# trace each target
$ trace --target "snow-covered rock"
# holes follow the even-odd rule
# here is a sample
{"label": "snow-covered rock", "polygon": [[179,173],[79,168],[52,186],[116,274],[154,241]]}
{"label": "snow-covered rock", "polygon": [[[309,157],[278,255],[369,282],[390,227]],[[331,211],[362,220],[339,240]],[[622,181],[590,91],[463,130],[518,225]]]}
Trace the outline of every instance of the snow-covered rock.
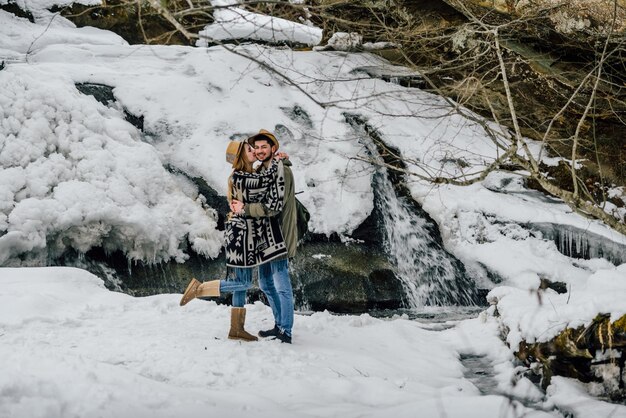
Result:
{"label": "snow-covered rock", "polygon": [[214,22],[207,26],[199,33],[200,39],[195,45],[200,46],[207,46],[210,42],[230,40],[249,40],[262,41],[270,43],[278,43],[301,44],[311,46],[319,44],[322,38],[322,29],[313,26],[248,11],[240,7],[236,7],[240,2],[229,0],[211,0],[211,4],[215,7],[213,11]]}

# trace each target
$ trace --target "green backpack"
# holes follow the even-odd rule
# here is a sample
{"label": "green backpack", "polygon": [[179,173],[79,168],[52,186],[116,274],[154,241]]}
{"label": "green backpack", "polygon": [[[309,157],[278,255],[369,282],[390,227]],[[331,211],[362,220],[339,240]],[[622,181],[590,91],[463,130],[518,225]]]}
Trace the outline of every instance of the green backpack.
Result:
{"label": "green backpack", "polygon": [[302,203],[295,197],[296,219],[298,244],[302,240],[308,231],[308,223],[310,219],[310,213]]}

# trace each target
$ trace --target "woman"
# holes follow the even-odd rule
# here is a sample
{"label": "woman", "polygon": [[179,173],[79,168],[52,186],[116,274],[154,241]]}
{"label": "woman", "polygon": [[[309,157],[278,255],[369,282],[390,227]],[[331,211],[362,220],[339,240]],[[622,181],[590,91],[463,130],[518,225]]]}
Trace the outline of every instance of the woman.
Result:
{"label": "woman", "polygon": [[[226,225],[226,252],[227,266],[234,269],[235,280],[214,280],[202,283],[194,278],[189,283],[180,302],[182,307],[194,298],[218,296],[222,293],[232,292],[231,324],[228,338],[246,341],[258,341],[257,337],[250,334],[244,329],[246,311],[244,307],[246,292],[251,287],[252,268],[278,257],[285,257],[287,251],[277,219],[269,218],[256,219],[244,217],[244,211],[237,213],[230,213]],[[229,178],[227,198],[230,203],[234,197],[244,203],[262,203],[270,209],[278,211],[282,209],[284,193],[284,174],[282,162],[275,160],[267,171],[261,174],[255,173],[252,165],[256,159],[251,146],[246,142],[230,141],[226,151],[226,161],[232,164],[233,172]]]}

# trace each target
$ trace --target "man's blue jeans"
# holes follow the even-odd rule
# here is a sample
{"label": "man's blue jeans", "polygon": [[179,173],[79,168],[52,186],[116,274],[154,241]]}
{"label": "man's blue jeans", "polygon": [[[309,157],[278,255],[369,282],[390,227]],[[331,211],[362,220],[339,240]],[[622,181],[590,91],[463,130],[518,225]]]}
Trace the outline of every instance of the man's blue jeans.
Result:
{"label": "man's blue jeans", "polygon": [[233,279],[220,280],[220,287],[219,289],[221,293],[225,293],[232,292],[232,307],[243,307],[246,300],[246,291],[251,287],[252,279],[252,268],[234,268],[235,274],[235,278]]}
{"label": "man's blue jeans", "polygon": [[294,318],[294,311],[293,292],[288,270],[288,259],[283,260],[271,261],[259,266],[259,286],[266,296],[272,310],[275,322],[279,329],[291,337]]}

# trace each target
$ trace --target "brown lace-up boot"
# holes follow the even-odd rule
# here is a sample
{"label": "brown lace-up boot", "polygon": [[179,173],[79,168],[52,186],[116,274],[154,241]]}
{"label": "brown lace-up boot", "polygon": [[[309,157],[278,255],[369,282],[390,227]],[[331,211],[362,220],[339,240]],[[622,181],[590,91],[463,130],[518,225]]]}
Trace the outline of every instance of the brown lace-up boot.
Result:
{"label": "brown lace-up boot", "polygon": [[195,298],[202,297],[216,297],[220,296],[220,280],[214,280],[206,282],[201,283],[197,280],[194,277],[189,283],[182,297],[180,302],[180,306],[184,306],[190,301]]}
{"label": "brown lace-up boot", "polygon": [[231,311],[231,322],[230,331],[227,338],[232,339],[246,341],[258,341],[257,337],[248,333],[244,328],[246,312],[246,309],[241,307],[233,307]]}

